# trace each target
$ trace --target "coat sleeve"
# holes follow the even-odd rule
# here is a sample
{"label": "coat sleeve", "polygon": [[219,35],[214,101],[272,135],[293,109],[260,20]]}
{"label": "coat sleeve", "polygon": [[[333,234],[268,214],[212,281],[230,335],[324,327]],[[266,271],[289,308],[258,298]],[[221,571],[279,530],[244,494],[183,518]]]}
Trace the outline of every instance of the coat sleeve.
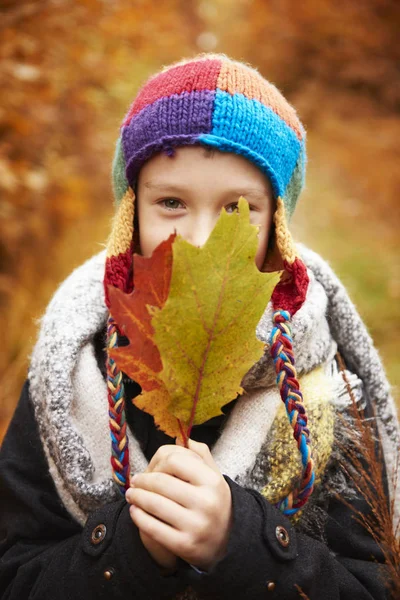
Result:
{"label": "coat sleeve", "polygon": [[[363,527],[357,524],[353,517],[354,512],[339,500],[332,503],[326,529],[327,545],[295,530],[290,521],[258,492],[240,486],[225,476],[231,490],[233,505],[233,524],[225,557],[207,572],[197,572],[183,561],[179,561],[179,569],[181,574],[202,598],[246,598],[253,600],[263,600],[267,598],[283,600],[298,600],[303,597],[312,600],[383,600],[388,597],[387,575],[381,550]],[[354,504],[354,509],[366,511],[363,500],[357,499]]]}
{"label": "coat sleeve", "polygon": [[131,597],[139,600],[173,598],[184,585],[177,576],[164,576],[143,545],[137,528],[131,520],[126,502],[121,500],[109,504],[90,514],[86,524],[83,528],[69,515],[59,498],[48,469],[29,397],[29,383],[24,386],[19,403],[0,452],[0,592],[1,600],[61,600],[81,598],[99,600],[103,598],[110,600]]}

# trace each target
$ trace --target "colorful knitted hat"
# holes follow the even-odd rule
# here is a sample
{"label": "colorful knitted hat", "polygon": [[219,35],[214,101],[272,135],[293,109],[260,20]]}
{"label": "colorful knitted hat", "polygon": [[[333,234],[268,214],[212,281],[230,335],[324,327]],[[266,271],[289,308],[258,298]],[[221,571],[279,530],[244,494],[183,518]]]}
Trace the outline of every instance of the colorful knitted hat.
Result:
{"label": "colorful knitted hat", "polygon": [[[132,258],[134,246],[134,189],[138,174],[144,162],[161,151],[172,153],[175,146],[199,145],[241,155],[256,165],[267,177],[271,183],[276,204],[274,220],[276,243],[287,275],[276,288],[272,298],[274,309],[274,325],[271,341],[271,351],[277,374],[277,381],[303,461],[302,484],[278,505],[287,514],[293,514],[302,507],[312,492],[314,477],[307,418],[297,380],[292,347],[290,319],[304,302],[308,284],[306,268],[297,256],[287,224],[293,212],[304,182],[306,157],[304,129],[295,111],[274,85],[265,80],[255,69],[220,54],[203,54],[195,58],[170,65],[149,79],[138,93],[122,124],[113,166],[113,184],[117,211],[107,249],[105,280],[106,301],[109,308],[107,286],[111,284],[126,292],[133,290]],[[113,360],[107,357],[113,477],[123,494],[129,485],[129,457],[124,406],[124,391],[122,375]],[[114,348],[118,343],[119,325],[109,316],[107,348]]]}

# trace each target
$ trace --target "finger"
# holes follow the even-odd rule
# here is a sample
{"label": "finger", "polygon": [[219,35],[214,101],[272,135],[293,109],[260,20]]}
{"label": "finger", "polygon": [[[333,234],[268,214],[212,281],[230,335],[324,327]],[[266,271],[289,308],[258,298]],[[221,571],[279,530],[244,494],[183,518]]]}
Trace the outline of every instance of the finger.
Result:
{"label": "finger", "polygon": [[167,445],[160,446],[153,456],[145,472],[151,472],[155,470],[155,466],[159,463],[159,461],[163,459],[171,453],[176,452],[181,452],[186,453],[190,452],[193,456],[199,460],[202,458],[199,455],[185,447],[176,446],[171,444],[165,444]]}
{"label": "finger", "polygon": [[191,515],[189,510],[165,497],[150,491],[139,488],[134,488],[130,490],[129,498],[135,506],[137,506],[149,514],[179,530],[185,530],[190,527],[191,521],[190,519]]}
{"label": "finger", "polygon": [[[151,473],[144,473],[136,475],[133,482],[133,488],[142,488],[165,497],[187,508],[196,508],[199,504],[194,486],[172,475],[160,472],[153,472]],[[129,502],[130,487],[125,495]]]}
{"label": "finger", "polygon": [[174,476],[186,482],[196,486],[205,485],[212,485],[216,484],[220,474],[211,469],[198,455],[187,449],[182,449],[182,453],[176,452],[169,452],[164,456],[160,456],[159,461],[154,465],[153,472],[163,472]]}
{"label": "finger", "polygon": [[176,554],[175,548],[179,548],[179,543],[182,538],[182,533],[171,526],[157,519],[139,507],[135,506],[131,506],[129,510],[132,519],[139,529],[168,550]]}
{"label": "finger", "polygon": [[188,440],[189,447],[190,450],[202,458],[205,463],[216,472],[221,473],[215,462],[210,451],[209,447],[204,443],[198,442],[190,438]]}

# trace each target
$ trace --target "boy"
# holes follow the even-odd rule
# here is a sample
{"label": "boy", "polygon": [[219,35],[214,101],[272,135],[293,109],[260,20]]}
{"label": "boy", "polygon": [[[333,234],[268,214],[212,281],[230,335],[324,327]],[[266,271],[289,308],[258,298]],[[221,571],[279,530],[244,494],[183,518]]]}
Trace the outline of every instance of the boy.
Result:
{"label": "boy", "polygon": [[[118,142],[113,172],[117,211],[107,249],[74,272],[61,287],[48,307],[33,355],[28,380],[1,451],[1,524],[6,536],[1,549],[0,590],[7,600],[30,598],[195,598],[366,599],[386,597],[388,578],[383,551],[369,531],[354,520],[354,510],[367,518],[371,510],[357,483],[353,482],[346,452],[355,433],[352,403],[370,416],[380,433],[387,467],[398,443],[397,421],[382,367],[359,317],[339,282],[321,259],[304,248],[298,257],[286,224],[293,211],[304,180],[305,132],[294,110],[271,84],[249,67],[220,55],[205,55],[170,66],[150,79],[139,93],[124,122]],[[222,208],[233,212],[241,194],[249,201],[252,222],[260,227],[256,263],[259,270],[286,270],[257,328],[257,336],[270,348],[244,379],[245,394],[223,407],[224,415],[193,428],[188,449],[176,444],[154,425],[153,418],[130,402],[141,390],[119,370],[108,350],[125,342],[109,308],[108,285],[130,292],[133,286],[132,253],[147,255],[174,230],[198,247],[207,241]],[[112,475],[109,468],[108,428],[112,439]],[[351,373],[335,356],[339,347]],[[381,501],[386,504],[384,471]],[[285,402],[289,418],[282,409],[281,398]],[[107,395],[110,418],[107,423]]]}

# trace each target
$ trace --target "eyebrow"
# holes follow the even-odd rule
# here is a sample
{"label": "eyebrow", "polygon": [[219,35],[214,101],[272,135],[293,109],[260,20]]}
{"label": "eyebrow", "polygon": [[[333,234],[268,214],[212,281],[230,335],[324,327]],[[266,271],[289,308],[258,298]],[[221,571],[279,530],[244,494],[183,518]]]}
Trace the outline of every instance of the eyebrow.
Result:
{"label": "eyebrow", "polygon": [[[144,186],[151,189],[157,189],[161,190],[165,192],[176,193],[188,192],[190,189],[189,187],[176,185],[167,183],[149,181],[144,183]],[[254,196],[264,197],[269,194],[268,189],[254,188],[244,186],[240,189],[234,188],[229,189],[227,193],[241,195],[246,195],[246,194]]]}

